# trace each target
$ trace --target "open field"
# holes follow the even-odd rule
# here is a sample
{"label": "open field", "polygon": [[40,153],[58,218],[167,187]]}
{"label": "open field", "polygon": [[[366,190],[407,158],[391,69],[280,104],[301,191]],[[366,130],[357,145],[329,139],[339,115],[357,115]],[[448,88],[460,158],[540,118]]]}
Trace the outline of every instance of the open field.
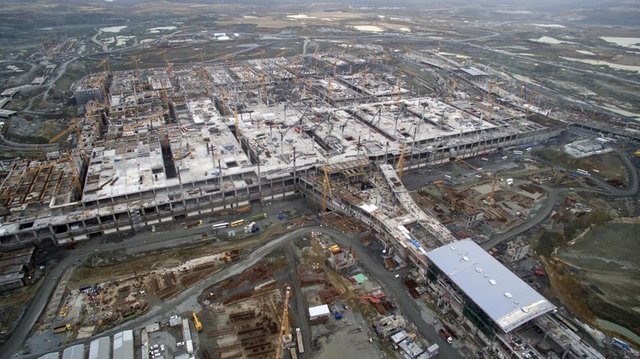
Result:
{"label": "open field", "polygon": [[18,289],[0,298],[0,331],[8,331],[11,327],[15,325],[17,320],[21,316],[24,309],[29,302],[37,292],[43,282],[38,280],[38,282],[30,286]]}
{"label": "open field", "polygon": [[[640,295],[640,284],[637,280],[640,275],[640,264],[637,257],[640,252],[640,237],[637,223],[611,223],[588,230],[580,237],[570,242],[568,246],[559,250],[557,254],[558,267],[568,278],[564,281],[574,281],[574,285],[579,286],[583,290],[576,290],[580,296],[569,302],[570,307],[580,303],[585,303],[579,311],[587,315],[591,312],[591,320],[598,318],[604,319],[618,324],[629,329],[633,332],[640,333],[640,316],[637,299]],[[572,286],[563,285],[556,288],[564,292]],[[637,337],[632,339],[637,342]]]}
{"label": "open field", "polygon": [[575,171],[578,169],[586,170],[601,178],[605,181],[615,185],[620,184],[625,186],[628,182],[628,177],[620,160],[614,153],[607,153],[578,158],[573,157],[560,149],[552,148],[543,148],[535,151],[536,155],[554,165],[570,171]]}
{"label": "open field", "polygon": [[[205,255],[209,255],[242,248],[246,250],[259,243],[274,234],[279,233],[282,229],[277,225],[273,225],[260,234],[245,240],[212,244],[208,241],[189,246],[136,255],[132,257],[124,256],[117,252],[90,259],[85,265],[77,268],[69,281],[69,287],[78,286],[97,282],[108,278],[112,280],[133,275],[136,270],[142,271],[155,268],[174,266],[189,259]],[[96,272],[96,267],[105,270]],[[95,261],[95,265],[90,264]]]}

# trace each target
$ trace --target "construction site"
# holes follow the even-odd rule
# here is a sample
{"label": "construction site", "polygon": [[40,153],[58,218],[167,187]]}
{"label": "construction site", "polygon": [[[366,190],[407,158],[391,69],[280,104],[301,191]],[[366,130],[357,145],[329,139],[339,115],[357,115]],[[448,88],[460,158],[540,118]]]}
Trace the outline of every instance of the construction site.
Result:
{"label": "construction site", "polygon": [[[46,160],[5,162],[0,193],[5,210],[0,228],[0,245],[3,251],[33,246],[60,247],[95,243],[113,249],[113,254],[87,257],[82,267],[63,273],[37,330],[41,334],[53,333],[60,347],[133,328],[132,341],[143,357],[265,358],[309,356],[310,349],[327,358],[335,357],[336,347],[354,357],[392,355],[405,358],[484,357],[603,357],[588,343],[566,338],[565,328],[531,346],[514,345],[523,334],[559,325],[555,305],[537,292],[538,282],[520,279],[485,250],[511,263],[529,257],[529,241],[511,242],[502,250],[500,239],[551,213],[548,199],[559,194],[548,185],[580,187],[597,195],[600,184],[614,192],[638,181],[634,174],[622,175],[627,164],[609,149],[614,136],[635,137],[635,132],[614,127],[606,132],[591,123],[563,121],[530,102],[501,88],[498,74],[462,65],[427,52],[401,54],[404,61],[423,68],[444,89],[440,95],[419,94],[407,75],[373,57],[317,52],[313,55],[175,65],[166,60],[162,68],[141,68],[134,57],[135,71],[111,71],[105,59],[102,73],[91,74],[74,84],[73,91],[80,115],[50,141]],[[189,249],[128,253],[126,248],[161,243],[157,229],[185,233],[175,241]],[[556,219],[590,211],[591,205],[575,200],[570,209],[553,213]],[[302,200],[306,209],[297,213],[286,204]],[[108,278],[95,272],[96,267],[113,270]],[[609,156],[610,162],[601,166],[594,156]],[[279,243],[292,240],[294,245],[279,248]],[[365,233],[359,237],[346,237],[345,233]]]}
{"label": "construction site", "polygon": [[356,169],[379,163],[408,170],[543,141],[558,134],[561,127],[538,122],[535,116],[503,105],[499,111],[458,100],[454,106],[430,97],[416,97],[403,87],[400,77],[384,74],[380,64],[349,56],[308,55],[288,59],[282,58],[255,60],[217,65],[172,66],[169,62],[164,69],[148,69],[92,75],[76,84],[75,93],[77,104],[85,104],[83,116],[71,121],[69,127],[51,140],[62,148],[49,154],[50,161],[24,161],[12,164],[4,173],[1,195],[8,213],[2,228],[2,247],[7,248],[45,242],[64,245],[96,236],[137,230],[157,223],[205,214],[258,202],[283,199],[299,195],[301,183],[321,173],[321,166],[340,166],[344,163],[361,163]]}

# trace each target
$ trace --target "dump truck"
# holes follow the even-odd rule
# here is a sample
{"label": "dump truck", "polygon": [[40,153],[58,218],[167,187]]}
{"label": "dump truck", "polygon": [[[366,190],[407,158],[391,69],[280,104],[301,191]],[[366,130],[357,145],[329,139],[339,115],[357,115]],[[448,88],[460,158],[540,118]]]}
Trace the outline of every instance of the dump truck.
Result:
{"label": "dump truck", "polygon": [[185,228],[188,229],[193,228],[195,227],[203,224],[203,220],[196,220],[198,221],[191,222],[185,225]]}

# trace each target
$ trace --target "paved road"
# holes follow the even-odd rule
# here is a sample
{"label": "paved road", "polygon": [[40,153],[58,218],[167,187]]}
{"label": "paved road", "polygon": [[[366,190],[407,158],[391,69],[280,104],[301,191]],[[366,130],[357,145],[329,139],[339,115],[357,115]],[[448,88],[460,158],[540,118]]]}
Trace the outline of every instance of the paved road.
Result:
{"label": "paved road", "polygon": [[[177,222],[174,229],[155,233],[149,232],[141,232],[132,237],[126,238],[116,243],[93,240],[80,244],[79,248],[69,251],[67,256],[46,273],[43,280],[45,284],[39,289],[38,294],[30,304],[23,317],[7,342],[0,349],[0,358],[8,357],[10,353],[14,353],[20,349],[45,308],[48,301],[65,271],[83,261],[89,256],[96,253],[118,250],[128,254],[151,251],[166,248],[170,248],[199,241],[202,233],[210,233],[210,225],[206,223],[200,226],[189,229],[185,229]],[[259,212],[263,211],[269,213],[271,218],[275,217],[275,214],[285,209],[301,212],[303,200],[298,201],[280,202],[260,208],[255,208]]]}
{"label": "paved road", "polygon": [[420,335],[431,343],[435,343],[439,345],[440,349],[440,358],[454,359],[459,358],[461,359],[465,357],[458,351],[440,337],[433,325],[424,321],[421,311],[416,302],[408,293],[403,286],[402,281],[394,278],[397,273],[387,271],[382,264],[381,259],[376,257],[369,248],[362,245],[360,241],[354,240],[349,241],[342,235],[333,236],[334,240],[345,247],[351,246],[357,248],[358,260],[371,276],[381,284],[385,290],[385,293],[395,299],[402,314],[416,326]]}
{"label": "paved road", "polygon": [[[207,288],[238,274],[255,264],[274,250],[291,241],[302,236],[308,235],[312,232],[320,232],[330,235],[337,241],[345,246],[352,244],[360,247],[360,254],[359,259],[363,265],[384,287],[386,291],[395,297],[401,310],[407,318],[411,319],[417,327],[421,335],[431,342],[439,343],[443,357],[450,358],[464,358],[457,351],[441,340],[434,328],[425,322],[417,305],[404,289],[400,281],[394,279],[395,274],[386,271],[379,260],[377,261],[360,242],[334,229],[323,227],[313,226],[296,230],[268,242],[254,251],[246,258],[218,272],[195,285],[187,289],[177,296],[152,309],[148,312],[141,316],[100,334],[103,335],[112,335],[125,329],[140,327],[154,321],[159,317],[167,317],[175,312],[178,305],[188,299],[198,295]],[[74,262],[92,253],[95,247],[91,246],[87,246],[82,249],[84,253],[81,258],[76,255],[68,257],[54,270],[60,275]],[[8,341],[7,345],[1,349],[3,353],[12,353],[19,349],[23,332],[17,330],[13,335],[19,339]],[[101,246],[101,250],[112,250],[122,246],[119,242]],[[148,250],[159,245],[151,242],[148,246],[140,246],[136,251]],[[44,353],[32,353],[21,358],[34,358]],[[27,328],[27,333],[32,324],[27,319],[21,327]],[[83,343],[88,345],[90,338],[72,343],[73,344]],[[51,280],[51,292],[58,281]],[[43,296],[42,307],[46,304],[48,297]],[[172,240],[170,245],[175,246],[177,240]],[[41,309],[33,320],[34,324]],[[99,242],[94,242],[96,247]],[[160,245],[168,245],[168,242]],[[8,356],[3,354],[3,358]]]}
{"label": "paved road", "polygon": [[[77,56],[76,56],[60,65],[57,69],[55,77],[50,79],[48,82],[48,85],[46,90],[44,93],[43,100],[47,102],[49,93],[52,89],[56,82],[65,74],[68,67],[71,63],[79,59],[81,57]],[[30,104],[29,109],[31,106],[31,101]]]}
{"label": "paved road", "polygon": [[540,210],[532,217],[520,225],[506,232],[497,235],[481,245],[485,249],[489,249],[504,241],[508,240],[529,230],[544,221],[552,212],[559,199],[564,195],[571,192],[589,192],[612,197],[628,197],[636,195],[639,189],[638,176],[638,172],[635,166],[629,159],[625,153],[621,151],[615,151],[621,160],[629,173],[629,186],[625,189],[619,189],[611,186],[607,183],[595,177],[591,177],[591,180],[599,185],[604,190],[600,190],[581,188],[551,188],[541,185],[548,193],[547,199]]}
{"label": "paved road", "polygon": [[100,47],[101,48],[103,52],[109,52],[107,45],[97,40],[97,37],[102,34],[102,30],[98,29],[96,34],[93,35],[90,40]]}
{"label": "paved road", "polygon": [[[91,241],[62,260],[51,272],[47,273],[44,284],[10,339],[1,349],[1,353],[13,353],[19,349],[44,309],[48,300],[64,272],[73,265],[89,256],[100,248],[100,251],[123,250],[129,253],[148,251],[193,242],[195,235],[203,231],[204,227],[187,230],[179,229],[173,232],[155,233],[142,233],[122,243],[101,244],[97,241]],[[121,327],[129,327],[138,326],[156,316],[166,314],[174,305],[214,284],[240,272],[253,265],[266,254],[282,243],[314,231],[321,231],[334,236],[344,243],[346,239],[343,234],[327,228],[309,227],[291,233],[267,243],[249,256],[247,260],[238,263],[224,270],[186,291],[163,306]],[[413,300],[408,296],[400,282],[393,279],[393,275],[385,270],[380,263],[365,255],[361,260],[367,269],[382,282],[389,293],[395,293],[402,310],[410,318],[421,318],[419,309]],[[567,188],[546,188],[549,194],[542,208],[532,217],[520,226],[497,236],[483,244],[483,248],[490,248],[503,241],[508,240],[534,227],[546,219],[552,211],[560,196],[573,190]],[[613,188],[599,179],[591,178],[606,190],[580,189],[576,190],[618,197],[632,196],[638,193],[638,174],[635,167],[623,152],[619,151],[617,153],[630,174],[629,178],[630,186],[626,189]],[[433,328],[421,320],[416,322],[420,332],[425,338],[440,345],[444,354],[449,346],[440,339]],[[456,357],[453,348],[452,353],[446,357]]]}
{"label": "paved road", "polygon": [[0,349],[0,358],[8,357],[10,353],[14,353],[18,351],[35,325],[62,276],[67,270],[81,262],[94,253],[121,250],[129,254],[150,251],[184,244],[193,243],[197,233],[205,229],[201,227],[186,231],[182,229],[160,233],[144,232],[133,238],[126,239],[122,242],[112,243],[101,243],[101,241],[88,241],[78,249],[69,251],[61,261],[45,274],[44,283],[38,291],[38,295],[33,300],[10,338]]}
{"label": "paved road", "polygon": [[47,152],[55,151],[59,149],[59,144],[40,144],[26,143],[16,142],[8,140],[4,137],[2,133],[0,133],[0,144],[9,148],[17,149],[36,150],[49,151]]}
{"label": "paved road", "polygon": [[[308,304],[305,299],[296,271],[298,268],[294,246],[287,246],[285,253],[288,261],[288,270],[291,281],[291,286],[293,298],[292,307],[296,314],[296,326],[300,328],[303,340],[303,344],[306,351],[298,355],[298,358],[303,359],[309,358],[311,350],[311,340],[312,330],[307,315]],[[294,341],[298,338],[293,331]],[[298,347],[296,343],[296,348]]]}
{"label": "paved road", "polygon": [[[153,321],[156,317],[165,316],[174,311],[177,305],[192,297],[197,295],[210,286],[236,275],[254,265],[265,256],[281,245],[301,236],[307,235],[313,231],[322,231],[334,236],[340,233],[326,228],[314,227],[307,227],[292,232],[265,243],[246,258],[222,270],[184,291],[177,296],[157,307],[153,308],[142,316],[100,334],[103,335],[111,335],[125,329],[138,327]],[[2,358],[9,358],[11,353],[18,357],[18,351],[40,315],[60,278],[65,271],[73,265],[97,251],[98,246],[101,252],[120,249],[124,249],[124,243],[117,243],[101,244],[96,241],[72,253],[59,264],[45,279],[45,285],[41,290],[42,295],[37,296],[30,308],[11,337],[0,351]],[[128,253],[142,252],[167,247],[174,247],[178,245],[193,242],[194,234],[188,234],[178,238],[168,235],[164,233],[149,233],[134,240],[126,240],[126,245]],[[147,242],[146,238],[155,237],[169,240]],[[44,353],[32,353],[21,357],[26,358],[36,357]],[[88,339],[74,343],[90,343]]]}
{"label": "paved road", "polygon": [[38,319],[46,306],[48,301],[62,276],[66,271],[75,261],[75,257],[68,253],[63,260],[50,271],[47,271],[41,287],[38,291],[38,295],[33,299],[12,335],[0,349],[2,358],[9,357],[10,354],[19,350],[25,340]]}

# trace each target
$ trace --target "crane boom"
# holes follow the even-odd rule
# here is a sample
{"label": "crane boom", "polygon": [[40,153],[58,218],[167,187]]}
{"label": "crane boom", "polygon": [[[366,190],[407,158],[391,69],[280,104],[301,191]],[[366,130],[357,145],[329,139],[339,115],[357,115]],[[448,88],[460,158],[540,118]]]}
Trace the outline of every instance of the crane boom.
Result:
{"label": "crane boom", "polygon": [[276,346],[276,352],[275,359],[281,359],[282,355],[282,351],[285,346],[289,346],[292,341],[292,336],[289,330],[288,309],[288,303],[290,298],[291,290],[290,286],[287,285],[285,289],[285,296],[283,306],[282,314],[280,322],[280,334],[278,338],[278,342]]}
{"label": "crane boom", "polygon": [[59,133],[49,140],[49,144],[56,142],[62,137],[72,131],[76,130],[78,127],[78,123],[76,119],[73,119],[68,127]]}

